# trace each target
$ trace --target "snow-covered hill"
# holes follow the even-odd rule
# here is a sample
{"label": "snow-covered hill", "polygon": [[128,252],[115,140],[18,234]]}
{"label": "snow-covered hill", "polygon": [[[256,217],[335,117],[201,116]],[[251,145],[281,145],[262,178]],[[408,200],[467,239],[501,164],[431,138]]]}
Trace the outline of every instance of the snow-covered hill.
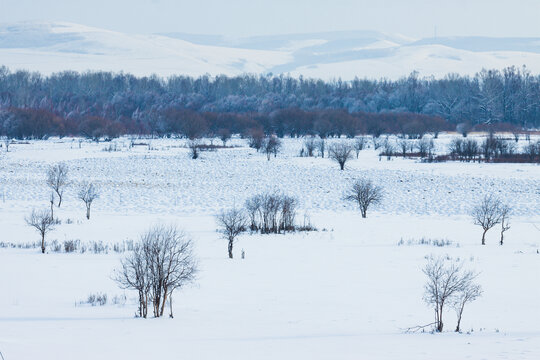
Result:
{"label": "snow-covered hill", "polygon": [[525,65],[534,73],[540,73],[540,38],[493,38],[469,37],[416,39],[370,31],[359,31],[263,36],[233,39],[221,36],[197,35],[178,33],[151,35],[127,34],[68,23],[31,22],[0,25],[0,63],[12,69],[27,69],[49,73],[65,70],[85,71],[90,70],[122,71],[140,75],[158,74],[165,77],[174,74],[200,75],[207,73],[213,75],[221,74],[234,75],[245,73],[287,73],[327,79],[336,78],[351,79],[355,77],[382,78],[399,78],[417,70],[421,75],[441,77],[448,73],[473,74],[483,68],[499,68],[514,65],[519,67]]}

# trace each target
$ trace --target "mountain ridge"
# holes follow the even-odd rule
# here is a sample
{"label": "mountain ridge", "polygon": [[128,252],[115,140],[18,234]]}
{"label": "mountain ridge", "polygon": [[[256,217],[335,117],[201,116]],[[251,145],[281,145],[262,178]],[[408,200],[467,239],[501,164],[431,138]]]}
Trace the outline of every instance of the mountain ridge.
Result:
{"label": "mountain ridge", "polygon": [[500,69],[509,66],[525,66],[535,73],[540,73],[540,38],[445,37],[418,39],[368,30],[258,36],[239,38],[232,38],[219,35],[209,35],[174,33],[146,35],[130,34],[64,22],[26,22],[11,24],[0,24],[0,63],[14,70],[25,69],[46,74],[66,70],[84,71],[88,70],[121,71],[140,76],[154,74],[162,76],[179,75],[239,75],[243,73],[274,74],[286,74],[324,79],[341,78],[345,80],[356,78],[400,78],[416,71],[422,76],[442,77],[449,73],[472,75],[484,68]]}

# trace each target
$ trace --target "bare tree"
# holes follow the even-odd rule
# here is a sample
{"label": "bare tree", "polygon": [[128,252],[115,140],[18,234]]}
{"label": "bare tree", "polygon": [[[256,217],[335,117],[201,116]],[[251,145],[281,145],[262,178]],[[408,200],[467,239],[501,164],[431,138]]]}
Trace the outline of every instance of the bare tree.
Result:
{"label": "bare tree", "polygon": [[361,152],[364,148],[367,142],[365,137],[363,136],[361,136],[356,138],[354,143],[354,147],[356,154],[356,158],[360,157],[359,156],[360,150]]}
{"label": "bare tree", "polygon": [[78,198],[84,202],[86,207],[86,215],[87,219],[90,219],[90,209],[93,201],[99,197],[99,191],[94,184],[90,182],[84,181],[80,186],[78,193]]}
{"label": "bare tree", "polygon": [[326,143],[325,139],[322,138],[318,140],[316,144],[320,155],[321,155],[321,158],[324,158],[325,155]]}
{"label": "bare tree", "polygon": [[47,171],[47,175],[46,182],[49,187],[57,194],[58,198],[58,207],[61,207],[62,198],[64,190],[68,183],[68,168],[66,164],[62,163],[58,163],[58,164],[50,166]]}
{"label": "bare tree", "polygon": [[7,153],[8,151],[9,153],[9,148],[11,141],[8,136],[7,138],[7,136],[3,138],[3,142]]}
{"label": "bare tree", "polygon": [[460,293],[464,292],[477,276],[477,274],[471,271],[463,271],[461,264],[447,259],[443,257],[429,259],[423,270],[424,274],[429,278],[425,285],[424,300],[428,305],[433,306],[435,314],[435,320],[434,324],[437,332],[442,332],[443,328],[443,322],[444,306],[448,303],[452,303]]}
{"label": "bare tree", "polygon": [[313,157],[314,155],[314,151],[316,147],[316,141],[314,137],[312,135],[304,140],[304,146],[308,157]]}
{"label": "bare tree", "polygon": [[341,170],[344,170],[345,164],[352,156],[352,147],[345,143],[337,143],[333,144],[329,147],[328,154],[329,158],[335,161],[339,164]]}
{"label": "bare tree", "polygon": [[45,253],[45,237],[48,232],[54,229],[54,220],[50,212],[46,209],[38,211],[34,209],[29,217],[25,218],[26,223],[37,230],[41,236],[41,247],[42,253]]}
{"label": "bare tree", "polygon": [[456,294],[453,305],[457,315],[457,325],[455,331],[460,333],[460,326],[464,309],[466,304],[475,300],[482,295],[482,290],[481,286],[472,282],[473,278],[469,281],[464,283],[462,289]]}
{"label": "bare tree", "polygon": [[281,142],[277,137],[273,136],[269,136],[264,140],[263,145],[262,147],[267,156],[267,160],[269,161],[272,154],[274,154],[274,157],[277,157],[277,153],[278,153],[281,147]]}
{"label": "bare tree", "polygon": [[346,200],[355,201],[358,205],[361,211],[362,217],[365,218],[367,217],[367,211],[368,207],[372,204],[378,204],[382,201],[383,195],[383,191],[381,187],[374,185],[371,180],[362,178],[357,180],[353,182],[348,192],[345,197]]}
{"label": "bare tree", "polygon": [[225,128],[222,128],[218,130],[218,134],[223,144],[223,146],[226,146],[227,141],[231,138],[231,133],[229,129]]}
{"label": "bare tree", "polygon": [[248,142],[250,147],[256,149],[257,153],[263,147],[264,137],[264,132],[260,129],[251,129],[248,133]]}
{"label": "bare tree", "polygon": [[188,147],[190,151],[190,155],[191,159],[197,159],[199,156],[199,152],[200,146],[198,141],[194,140],[190,140],[188,143]]}
{"label": "bare tree", "polygon": [[485,245],[485,236],[488,230],[496,225],[501,222],[502,213],[501,212],[502,205],[499,199],[490,194],[485,196],[480,204],[479,204],[473,208],[472,215],[475,225],[481,226],[483,230],[482,239],[482,245]]}
{"label": "bare tree", "polygon": [[500,245],[504,245],[504,234],[506,231],[510,229],[510,224],[509,220],[511,211],[511,208],[507,205],[502,205],[501,208],[501,224],[500,241]]}
{"label": "bare tree", "polygon": [[248,224],[246,218],[244,214],[241,210],[233,208],[227,211],[222,211],[217,217],[217,222],[221,232],[228,242],[228,255],[231,260],[233,257],[233,246],[237,236],[246,230]]}
{"label": "bare tree", "polygon": [[407,152],[410,147],[410,141],[405,138],[398,140],[398,145],[401,151],[401,155],[405,158],[407,154]]}
{"label": "bare tree", "polygon": [[120,271],[116,273],[115,279],[121,288],[138,290],[139,296],[139,315],[143,317],[147,316],[149,301],[152,305],[154,317],[162,317],[168,300],[170,307],[170,317],[173,317],[171,297],[174,291],[194,281],[197,271],[197,261],[194,255],[192,241],[182,232],[173,226],[155,226],[142,235],[140,243],[136,244],[134,251],[123,259]]}
{"label": "bare tree", "polygon": [[150,300],[150,289],[151,285],[148,268],[149,268],[149,261],[146,250],[141,243],[137,243],[134,247],[133,251],[126,256],[121,261],[121,269],[116,272],[114,279],[122,289],[132,289],[138,292],[139,305],[138,310],[138,317],[147,318],[148,312],[148,303]]}

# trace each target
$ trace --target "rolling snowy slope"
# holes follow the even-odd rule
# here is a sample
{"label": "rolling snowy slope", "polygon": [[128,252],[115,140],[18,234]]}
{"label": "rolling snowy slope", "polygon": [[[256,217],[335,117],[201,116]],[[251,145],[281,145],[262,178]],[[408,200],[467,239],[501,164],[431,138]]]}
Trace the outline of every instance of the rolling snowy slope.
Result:
{"label": "rolling snowy slope", "polygon": [[452,72],[471,75],[485,68],[503,68],[509,66],[526,66],[534,73],[540,73],[540,38],[503,38],[457,37],[417,39],[371,31],[358,31],[229,38],[220,36],[174,33],[155,35],[126,34],[69,23],[40,23],[30,22],[0,25],[0,63],[14,69],[25,69],[49,73],[66,70],[84,71],[89,70],[123,71],[139,75],[157,74],[163,76],[182,74],[197,76],[203,74],[220,74],[235,75],[244,73],[277,74],[286,73],[326,79],[338,78],[349,79],[356,77],[381,78],[399,78],[417,70],[422,75],[440,77]]}

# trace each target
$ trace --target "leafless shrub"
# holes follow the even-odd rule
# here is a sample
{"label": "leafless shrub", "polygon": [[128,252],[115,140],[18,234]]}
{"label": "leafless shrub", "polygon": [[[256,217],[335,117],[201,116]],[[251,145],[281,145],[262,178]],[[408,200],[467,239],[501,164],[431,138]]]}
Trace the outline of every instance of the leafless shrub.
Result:
{"label": "leafless shrub", "polygon": [[373,135],[372,139],[374,150],[378,150],[382,145],[384,141],[384,140],[378,137],[374,136]]}
{"label": "leafless shrub", "polygon": [[11,138],[10,140],[7,136],[3,138],[3,143],[5,147],[7,153],[8,151],[9,153],[9,147],[11,143]]}
{"label": "leafless shrub", "polygon": [[93,201],[99,197],[99,191],[95,185],[91,182],[84,181],[80,186],[79,190],[77,195],[79,199],[85,203],[86,209],[86,215],[87,219],[90,219],[90,211]]}
{"label": "leafless shrub", "polygon": [[277,154],[281,148],[281,142],[277,137],[273,136],[268,136],[270,137],[265,138],[263,142],[262,148],[264,152],[267,156],[267,160],[269,161],[272,154],[277,158]]}
{"label": "leafless shrub", "polygon": [[393,144],[388,140],[390,139],[386,138],[383,143],[382,148],[382,152],[379,154],[387,157],[387,160],[390,160],[395,150]]}
{"label": "leafless shrub", "polygon": [[41,247],[42,253],[45,253],[45,237],[47,233],[54,229],[55,223],[54,225],[54,220],[50,213],[48,209],[37,211],[34,209],[29,217],[25,218],[26,223],[37,230],[41,236]]}
{"label": "leafless shrub", "polygon": [[258,129],[251,129],[248,133],[248,143],[250,147],[256,149],[257,152],[262,148],[264,139],[264,134],[262,130]]}
{"label": "leafless shrub", "polygon": [[80,241],[78,240],[67,240],[63,242],[64,251],[67,253],[76,252],[79,247]]}
{"label": "leafless shrub", "polygon": [[248,216],[250,229],[253,231],[259,231],[262,233],[280,233],[283,231],[293,231],[297,230],[295,223],[297,200],[292,197],[278,193],[264,193],[252,197],[247,200],[245,205]]}
{"label": "leafless shrub", "polygon": [[402,157],[406,157],[407,153],[410,148],[411,144],[411,141],[408,140],[404,138],[398,141],[398,145],[401,152]]}
{"label": "leafless shrub", "polygon": [[314,150],[315,150],[317,146],[315,138],[312,135],[304,140],[304,144],[305,152],[309,158],[314,156]]}
{"label": "leafless shrub", "polygon": [[367,141],[365,137],[364,136],[360,136],[356,138],[353,145],[356,153],[356,158],[360,157],[359,156],[360,151],[361,151],[365,148]]}
{"label": "leafless shrub", "polygon": [[227,141],[232,137],[230,130],[225,128],[223,128],[218,130],[218,135],[223,144],[223,146],[226,146]]}
{"label": "leafless shrub", "polygon": [[68,183],[68,168],[66,164],[62,163],[58,163],[58,164],[50,166],[47,171],[47,175],[46,182],[49,187],[57,194],[58,198],[58,207],[61,207],[62,198],[64,190]]}
{"label": "leafless shrub", "polygon": [[199,142],[195,140],[190,140],[188,143],[189,152],[191,159],[197,159],[199,156]]}
{"label": "leafless shrub", "polygon": [[168,299],[170,307],[170,317],[173,317],[172,306],[172,296],[174,291],[194,281],[197,270],[197,262],[193,252],[193,245],[191,240],[182,232],[173,227],[155,226],[142,235],[140,243],[136,244],[132,253],[122,259],[121,268],[116,274],[115,279],[121,288],[137,290],[139,297],[139,303],[138,316],[146,318],[148,313],[148,304],[151,304],[154,317],[162,317]]}
{"label": "leafless shrub", "polygon": [[357,203],[361,211],[362,217],[365,218],[367,217],[367,211],[369,206],[373,204],[373,205],[378,204],[382,201],[383,195],[383,191],[381,187],[374,185],[371,180],[362,178],[357,180],[353,182],[348,192],[345,196],[345,200],[353,201]]}
{"label": "leafless shrub", "polygon": [[329,158],[333,160],[339,164],[341,170],[344,170],[345,165],[348,160],[352,157],[352,148],[350,145],[343,142],[333,144],[329,147],[328,154]]}
{"label": "leafless shrub", "polygon": [[424,300],[428,305],[433,306],[435,314],[435,322],[433,323],[437,332],[442,332],[443,328],[443,319],[444,309],[446,304],[458,304],[461,310],[458,314],[458,328],[463,313],[463,309],[466,303],[473,300],[481,294],[479,292],[476,297],[466,296],[474,288],[480,290],[480,286],[473,284],[477,274],[471,271],[462,270],[462,264],[443,257],[437,258],[430,258],[423,270],[424,274],[429,278],[425,285]]}
{"label": "leafless shrub", "polygon": [[233,257],[233,246],[236,239],[240,234],[246,230],[247,225],[247,221],[245,216],[242,210],[236,209],[231,209],[226,211],[222,211],[216,218],[220,231],[228,242],[228,255],[231,260]]}
{"label": "leafless shrub", "polygon": [[[408,245],[406,246],[421,245],[440,247],[449,247],[454,245],[452,241],[448,239],[437,239],[425,238],[423,237],[419,239],[410,239],[406,241],[402,238],[400,240],[397,244],[399,246]],[[459,244],[456,244],[457,247],[459,247]]]}
{"label": "leafless shrub", "polygon": [[432,139],[423,138],[419,140],[415,143],[417,150],[421,158],[430,157],[431,157],[434,149],[434,143]]}
{"label": "leafless shrub", "polygon": [[86,301],[81,301],[80,304],[87,304],[93,306],[103,306],[107,304],[107,302],[108,298],[106,293],[92,293],[87,297]]}
{"label": "leafless shrub", "polygon": [[321,138],[317,141],[316,146],[317,144],[317,148],[322,159],[323,157],[324,159],[326,147],[326,143],[325,139]]}

